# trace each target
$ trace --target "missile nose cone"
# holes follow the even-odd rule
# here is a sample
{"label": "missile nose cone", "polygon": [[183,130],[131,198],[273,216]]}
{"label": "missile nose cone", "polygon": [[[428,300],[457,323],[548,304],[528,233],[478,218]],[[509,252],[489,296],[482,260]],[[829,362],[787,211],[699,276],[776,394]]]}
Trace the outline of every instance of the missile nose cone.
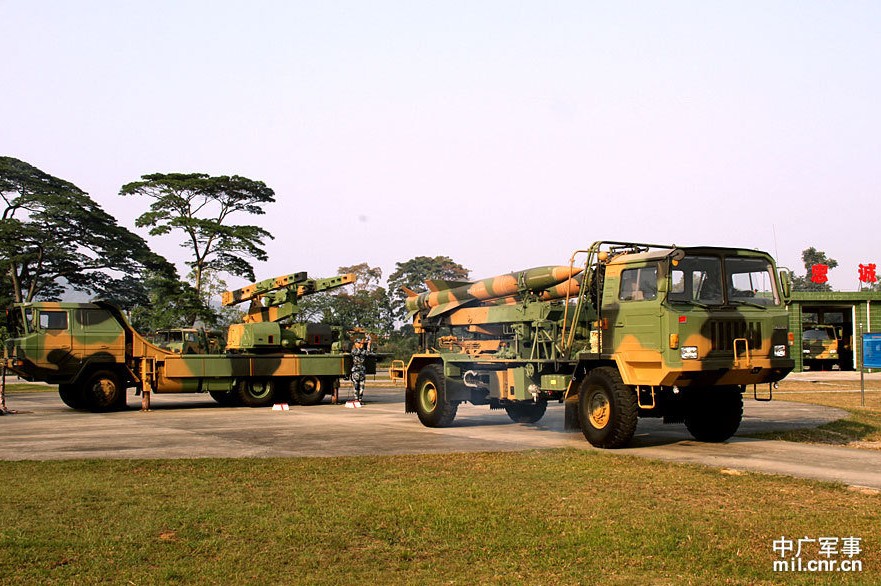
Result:
{"label": "missile nose cone", "polygon": [[526,288],[535,291],[545,289],[567,280],[581,272],[581,269],[571,268],[567,266],[545,266],[525,270],[520,273]]}
{"label": "missile nose cone", "polygon": [[581,273],[584,270],[581,268],[565,266],[556,266],[552,268],[552,273],[555,279],[561,282],[569,279]]}

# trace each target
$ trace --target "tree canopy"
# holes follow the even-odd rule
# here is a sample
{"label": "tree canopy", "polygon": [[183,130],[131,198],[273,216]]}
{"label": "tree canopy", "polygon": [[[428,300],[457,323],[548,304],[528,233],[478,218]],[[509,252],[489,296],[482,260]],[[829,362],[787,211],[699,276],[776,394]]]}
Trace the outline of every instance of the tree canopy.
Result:
{"label": "tree canopy", "polygon": [[396,263],[396,270],[388,277],[389,295],[395,321],[402,322],[406,320],[406,313],[404,307],[406,295],[401,288],[406,287],[418,292],[426,290],[425,281],[431,279],[462,281],[469,279],[470,270],[457,263],[447,256],[438,256],[432,257],[418,256],[406,261]]}
{"label": "tree canopy", "polygon": [[354,273],[357,279],[351,288],[346,287],[330,292],[319,293],[302,298],[299,302],[298,321],[321,321],[328,324],[341,326],[345,330],[360,328],[370,332],[387,335],[392,331],[394,326],[386,290],[379,285],[382,275],[381,267],[370,267],[368,263],[361,263],[356,265],[338,267],[338,274]]}
{"label": "tree canopy", "polygon": [[133,299],[143,295],[143,291],[131,291],[131,278],[113,276],[115,271],[122,275],[137,275],[146,270],[167,274],[175,269],[164,259],[151,251],[143,239],[121,226],[81,189],[71,183],[48,174],[30,164],[11,157],[0,157],[0,195],[3,207],[0,217],[0,259],[8,286],[3,289],[17,302],[39,299],[58,300],[68,285],[72,289],[102,296],[118,295],[120,299]]}
{"label": "tree canopy", "polygon": [[188,263],[194,274],[194,287],[199,295],[203,297],[203,282],[206,271],[227,273],[254,281],[255,277],[250,259],[264,261],[268,258],[262,241],[273,238],[269,232],[255,225],[229,223],[232,215],[240,213],[256,215],[264,214],[264,206],[275,201],[274,191],[262,182],[239,176],[211,176],[200,173],[145,174],[140,181],[128,183],[121,188],[120,195],[140,195],[153,199],[149,210],[136,219],[137,227],[150,227],[150,235],[157,236],[179,231],[185,235],[181,246],[188,249],[192,255]]}
{"label": "tree canopy", "polygon": [[803,292],[815,292],[832,291],[831,286],[826,282],[819,283],[812,280],[815,265],[825,265],[830,270],[836,268],[838,264],[837,260],[828,258],[825,252],[818,250],[814,247],[810,247],[802,251],[802,258],[806,273],[804,277],[793,277],[793,290]]}

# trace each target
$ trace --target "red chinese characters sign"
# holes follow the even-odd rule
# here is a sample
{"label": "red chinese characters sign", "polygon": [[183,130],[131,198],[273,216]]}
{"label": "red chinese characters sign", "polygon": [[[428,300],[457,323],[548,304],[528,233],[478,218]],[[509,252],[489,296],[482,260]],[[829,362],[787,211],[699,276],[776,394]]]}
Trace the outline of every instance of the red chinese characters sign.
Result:
{"label": "red chinese characters sign", "polygon": [[876,264],[871,263],[866,265],[860,264],[859,267],[859,276],[860,282],[865,283],[877,283],[876,270]]}
{"label": "red chinese characters sign", "polygon": [[816,264],[811,266],[811,281],[820,284],[828,282],[828,265],[822,264]]}

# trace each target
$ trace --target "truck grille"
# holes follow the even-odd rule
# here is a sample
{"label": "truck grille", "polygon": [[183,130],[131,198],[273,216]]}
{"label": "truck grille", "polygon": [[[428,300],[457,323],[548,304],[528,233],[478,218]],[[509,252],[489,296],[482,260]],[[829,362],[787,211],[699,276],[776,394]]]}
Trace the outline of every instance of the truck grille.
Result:
{"label": "truck grille", "polygon": [[[718,352],[732,352],[734,348],[734,339],[743,338],[748,340],[751,352],[762,348],[762,339],[761,322],[740,320],[711,320],[709,324],[711,351]],[[743,348],[741,344],[738,348],[741,352]]]}

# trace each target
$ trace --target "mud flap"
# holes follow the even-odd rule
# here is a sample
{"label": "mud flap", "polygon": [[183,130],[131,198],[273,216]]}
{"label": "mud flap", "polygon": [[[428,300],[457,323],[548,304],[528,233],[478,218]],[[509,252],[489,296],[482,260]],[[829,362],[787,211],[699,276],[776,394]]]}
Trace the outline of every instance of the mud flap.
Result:
{"label": "mud flap", "polygon": [[566,401],[564,404],[564,431],[575,432],[581,432],[581,427],[578,412],[578,401]]}

